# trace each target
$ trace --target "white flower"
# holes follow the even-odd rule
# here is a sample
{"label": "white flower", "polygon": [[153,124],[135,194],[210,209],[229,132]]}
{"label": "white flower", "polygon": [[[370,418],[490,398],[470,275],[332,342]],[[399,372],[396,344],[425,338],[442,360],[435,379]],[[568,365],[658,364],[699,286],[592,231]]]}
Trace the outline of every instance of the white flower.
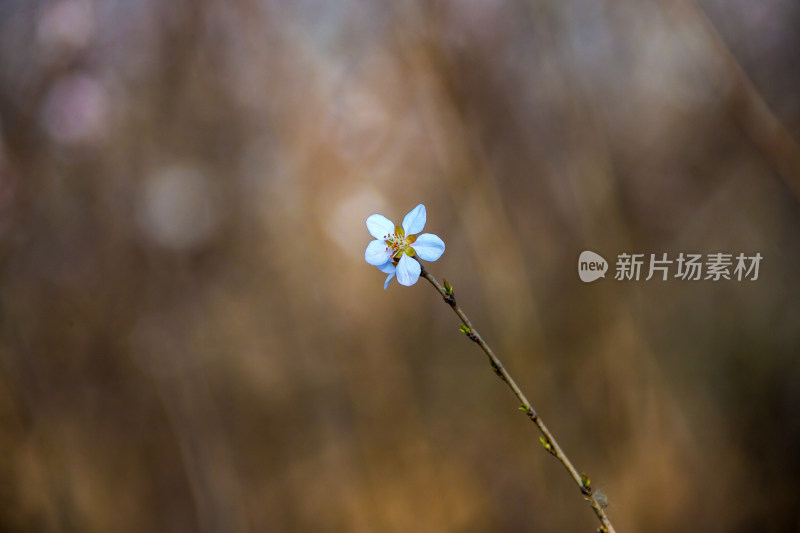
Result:
{"label": "white flower", "polygon": [[426,210],[424,204],[420,204],[404,217],[401,228],[382,215],[372,214],[366,221],[367,229],[376,240],[370,242],[365,251],[365,261],[378,268],[383,272],[389,274],[384,285],[385,290],[395,274],[400,285],[410,286],[416,283],[420,275],[421,269],[420,265],[414,258],[415,256],[426,261],[436,261],[444,252],[445,244],[437,235],[427,233],[419,235],[426,222]]}

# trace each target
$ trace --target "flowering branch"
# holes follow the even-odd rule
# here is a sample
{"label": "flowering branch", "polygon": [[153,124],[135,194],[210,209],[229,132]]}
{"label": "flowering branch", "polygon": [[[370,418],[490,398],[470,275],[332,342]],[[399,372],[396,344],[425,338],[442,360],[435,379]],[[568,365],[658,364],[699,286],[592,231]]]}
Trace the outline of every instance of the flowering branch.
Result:
{"label": "flowering branch", "polygon": [[520,408],[539,429],[542,435],[540,440],[545,449],[562,463],[578,486],[581,493],[591,506],[601,523],[600,532],[605,533],[616,533],[604,510],[607,503],[601,493],[596,494],[591,487],[589,478],[584,474],[579,474],[528,400],[490,347],[474,327],[469,319],[456,302],[452,287],[445,280],[443,287],[420,262],[421,271],[420,275],[429,281],[442,296],[444,300],[453,310],[462,322],[461,331],[465,333],[469,339],[479,345],[489,358],[492,369],[510,388],[521,404]]}
{"label": "flowering branch", "polygon": [[402,225],[398,226],[382,215],[374,214],[367,218],[366,225],[374,240],[369,243],[365,251],[365,261],[387,275],[384,285],[385,290],[395,276],[399,284],[405,286],[414,285],[421,276],[427,279],[438,291],[462,321],[461,330],[471,340],[479,345],[489,358],[493,370],[509,387],[521,403],[520,409],[536,424],[542,434],[540,440],[544,448],[564,465],[601,522],[600,533],[616,533],[605,513],[607,502],[602,494],[593,490],[590,485],[590,479],[584,474],[579,474],[503,365],[456,302],[452,287],[445,280],[443,287],[425,268],[419,260],[435,261],[445,252],[445,244],[437,235],[426,233],[420,234],[426,223],[426,210],[424,204],[419,204],[404,217]]}

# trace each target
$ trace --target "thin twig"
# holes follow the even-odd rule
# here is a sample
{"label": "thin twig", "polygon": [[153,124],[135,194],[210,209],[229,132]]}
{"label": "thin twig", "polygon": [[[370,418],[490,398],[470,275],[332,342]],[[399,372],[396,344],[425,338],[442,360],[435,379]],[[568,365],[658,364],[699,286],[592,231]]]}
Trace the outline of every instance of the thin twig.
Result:
{"label": "thin twig", "polygon": [[490,347],[484,340],[461,308],[457,304],[451,287],[445,288],[424,267],[420,262],[421,270],[421,276],[428,280],[438,291],[463,323],[462,331],[484,351],[489,359],[493,370],[510,388],[521,404],[520,408],[539,429],[543,436],[542,443],[547,451],[557,458],[564,466],[579,488],[581,493],[591,506],[603,526],[599,530],[608,533],[616,533],[605,512],[603,505],[597,501],[591,488],[589,478],[584,475],[579,474],[528,400]]}

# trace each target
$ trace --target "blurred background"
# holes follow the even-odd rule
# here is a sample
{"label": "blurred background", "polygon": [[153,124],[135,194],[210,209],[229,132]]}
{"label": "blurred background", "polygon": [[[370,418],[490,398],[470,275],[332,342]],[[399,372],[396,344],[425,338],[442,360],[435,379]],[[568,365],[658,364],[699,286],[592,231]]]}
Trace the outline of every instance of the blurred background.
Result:
{"label": "blurred background", "polygon": [[[429,270],[454,284],[458,301],[498,354],[576,465],[609,499],[608,513],[619,532],[800,532],[800,208],[800,4],[791,0],[744,1],[520,0],[414,1],[224,0],[0,0],[0,530],[14,532],[255,532],[259,531],[440,532],[593,531],[600,525],[561,465],[541,448],[536,430],[428,283],[382,290],[384,275],[364,262],[367,216],[378,212],[397,222],[419,202],[428,206],[427,230],[444,238],[448,251]],[[584,248],[598,252],[613,264],[618,253],[761,253],[758,281],[579,281],[575,262]]]}

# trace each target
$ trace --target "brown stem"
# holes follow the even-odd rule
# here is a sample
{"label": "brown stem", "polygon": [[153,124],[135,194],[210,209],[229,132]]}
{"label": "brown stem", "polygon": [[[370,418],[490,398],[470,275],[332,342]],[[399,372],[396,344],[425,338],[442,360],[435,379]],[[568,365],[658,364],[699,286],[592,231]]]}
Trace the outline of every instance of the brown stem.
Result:
{"label": "brown stem", "polygon": [[420,262],[421,270],[421,276],[428,280],[438,291],[467,328],[465,332],[470,339],[479,345],[489,358],[493,370],[509,387],[520,402],[523,410],[529,418],[539,429],[543,436],[546,449],[562,463],[580,489],[581,493],[591,506],[602,525],[600,530],[609,533],[616,533],[602,506],[596,499],[588,482],[588,478],[585,479],[580,475],[523,393],[490,347],[484,340],[461,308],[457,304],[451,290],[450,294],[428,271]]}

